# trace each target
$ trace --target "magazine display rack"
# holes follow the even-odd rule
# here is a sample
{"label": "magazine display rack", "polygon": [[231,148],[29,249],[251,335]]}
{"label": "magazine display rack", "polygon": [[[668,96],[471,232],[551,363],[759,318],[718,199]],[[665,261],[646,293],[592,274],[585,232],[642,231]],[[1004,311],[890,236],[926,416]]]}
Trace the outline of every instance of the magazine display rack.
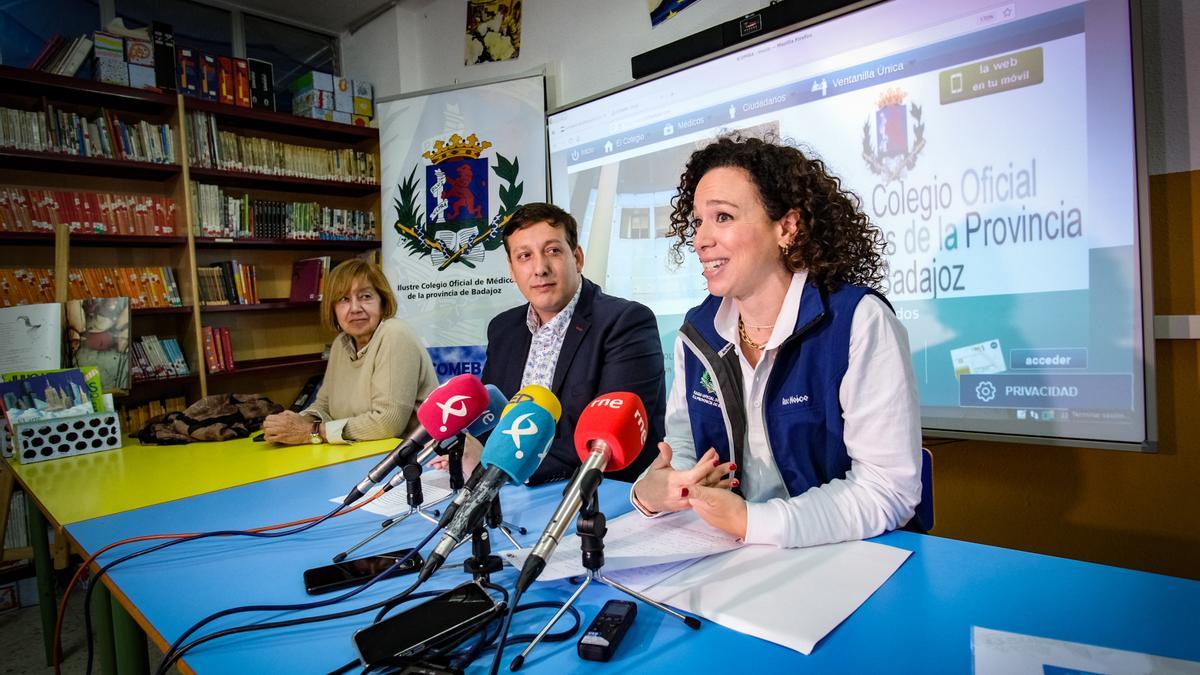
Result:
{"label": "magazine display rack", "polygon": [[25,464],[114,449],[122,446],[119,416],[116,412],[102,412],[80,416],[41,420],[13,425],[13,453],[19,463]]}

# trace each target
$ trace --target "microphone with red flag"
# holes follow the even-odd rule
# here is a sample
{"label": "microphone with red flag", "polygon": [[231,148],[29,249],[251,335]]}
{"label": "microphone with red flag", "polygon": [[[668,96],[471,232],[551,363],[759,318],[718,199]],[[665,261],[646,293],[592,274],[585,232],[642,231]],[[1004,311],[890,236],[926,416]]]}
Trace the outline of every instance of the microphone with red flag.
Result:
{"label": "microphone with red flag", "polygon": [[631,464],[640,454],[645,444],[649,429],[647,413],[641,399],[635,394],[627,392],[617,392],[602,395],[591,402],[582,412],[577,423],[574,437],[576,450],[582,463],[566,490],[562,501],[552,516],[543,534],[526,560],[517,583],[518,592],[523,593],[540,574],[586,499],[591,497],[605,472],[621,470]]}
{"label": "microphone with red flag", "polygon": [[412,435],[383,458],[345,498],[343,505],[348,505],[359,499],[374,485],[382,480],[398,466],[408,463],[421,448],[432,441],[440,442],[455,436],[473,422],[488,408],[490,399],[489,392],[478,378],[469,374],[462,374],[452,378],[434,390],[417,409],[417,415],[420,425]]}

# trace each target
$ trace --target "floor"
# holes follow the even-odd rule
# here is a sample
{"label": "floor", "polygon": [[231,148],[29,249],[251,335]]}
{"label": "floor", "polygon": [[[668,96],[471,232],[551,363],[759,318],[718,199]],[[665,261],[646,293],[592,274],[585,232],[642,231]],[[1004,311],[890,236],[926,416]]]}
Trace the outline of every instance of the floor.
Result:
{"label": "floor", "polygon": [[[53,673],[53,668],[45,665],[40,614],[38,606],[31,606],[0,614],[0,675],[45,675]],[[86,652],[84,642],[84,627],[82,614],[83,594],[77,590],[72,595],[63,626],[63,662],[61,672],[65,675],[83,675],[86,671]],[[161,661],[162,654],[152,642],[148,641],[148,657],[152,673]],[[62,577],[58,593],[60,602],[62,589],[68,578]],[[93,673],[100,673],[99,660],[94,663]],[[177,670],[173,668],[170,672],[177,674]]]}

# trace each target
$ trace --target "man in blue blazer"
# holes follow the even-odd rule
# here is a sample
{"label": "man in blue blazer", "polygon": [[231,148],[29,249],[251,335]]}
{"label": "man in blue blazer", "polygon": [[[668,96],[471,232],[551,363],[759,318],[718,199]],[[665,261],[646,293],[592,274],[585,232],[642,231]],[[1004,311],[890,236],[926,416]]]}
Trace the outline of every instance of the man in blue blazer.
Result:
{"label": "man in blue blazer", "polygon": [[655,317],[649,308],[639,303],[607,295],[596,284],[582,277],[583,252],[578,243],[578,224],[568,212],[548,203],[530,203],[519,208],[505,226],[503,235],[512,277],[528,303],[501,313],[489,323],[487,354],[482,379],[510,396],[531,382],[545,386],[561,400],[562,412],[553,446],[528,483],[536,484],[569,478],[580,464],[573,442],[576,424],[584,407],[601,394],[617,391],[633,392],[643,400],[651,425],[643,451],[629,467],[606,476],[632,482],[658,456],[657,444],[664,436],[665,387],[663,354]]}

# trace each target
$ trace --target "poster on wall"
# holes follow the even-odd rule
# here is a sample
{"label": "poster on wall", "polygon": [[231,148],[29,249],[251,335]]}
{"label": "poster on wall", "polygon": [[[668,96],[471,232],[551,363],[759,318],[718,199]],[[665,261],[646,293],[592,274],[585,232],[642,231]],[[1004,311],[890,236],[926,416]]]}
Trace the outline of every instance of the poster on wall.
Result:
{"label": "poster on wall", "polygon": [[481,374],[485,352],[487,324],[498,312],[525,302],[510,277],[500,229],[507,218],[520,204],[547,199],[544,75],[537,75],[380,101],[378,108],[381,144],[383,219],[383,265],[398,302],[397,315],[416,332],[430,352],[440,380],[462,373]]}
{"label": "poster on wall", "polygon": [[656,26],[669,19],[693,4],[697,0],[647,0],[648,10],[652,26]]}
{"label": "poster on wall", "polygon": [[519,57],[521,41],[521,0],[467,0],[467,18],[465,32],[465,66],[488,62],[513,60]]}

